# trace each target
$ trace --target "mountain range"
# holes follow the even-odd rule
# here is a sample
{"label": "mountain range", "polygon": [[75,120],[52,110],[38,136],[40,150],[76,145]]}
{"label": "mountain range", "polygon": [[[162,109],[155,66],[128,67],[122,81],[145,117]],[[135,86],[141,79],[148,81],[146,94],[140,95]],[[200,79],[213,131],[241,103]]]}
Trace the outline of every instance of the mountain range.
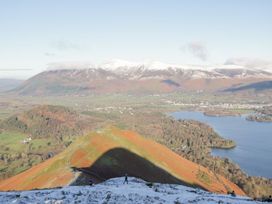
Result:
{"label": "mountain range", "polygon": [[201,66],[191,65],[173,65],[156,62],[150,63],[132,63],[121,60],[99,65],[81,64],[55,64],[54,67],[35,76],[27,80],[22,84],[11,92],[23,95],[54,95],[79,94],[114,93],[165,93],[179,91],[205,91],[214,92],[230,88],[237,85],[254,83],[272,79],[272,72],[259,69],[252,69],[234,65]]}

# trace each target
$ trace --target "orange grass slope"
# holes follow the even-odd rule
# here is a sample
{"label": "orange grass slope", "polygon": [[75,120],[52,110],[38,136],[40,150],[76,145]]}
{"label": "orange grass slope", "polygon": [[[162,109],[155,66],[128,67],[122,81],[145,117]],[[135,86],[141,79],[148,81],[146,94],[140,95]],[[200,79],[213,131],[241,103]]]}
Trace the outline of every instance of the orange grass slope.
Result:
{"label": "orange grass slope", "polygon": [[[159,182],[180,183],[191,186],[197,186],[212,192],[221,193],[226,193],[233,190],[238,195],[245,195],[241,189],[233,183],[219,175],[216,175],[207,169],[184,158],[173,152],[166,147],[151,140],[147,139],[132,131],[121,130],[111,126],[96,132],[80,137],[63,152],[48,160],[26,171],[8,179],[0,182],[0,191],[17,190],[26,190],[40,188],[50,188],[68,185],[77,179],[79,174],[74,172],[71,167],[90,170],[91,169],[96,171],[95,174],[100,174],[108,178],[122,175],[125,171],[130,175],[137,176],[155,182]],[[115,150],[119,150],[116,154],[112,154]]]}

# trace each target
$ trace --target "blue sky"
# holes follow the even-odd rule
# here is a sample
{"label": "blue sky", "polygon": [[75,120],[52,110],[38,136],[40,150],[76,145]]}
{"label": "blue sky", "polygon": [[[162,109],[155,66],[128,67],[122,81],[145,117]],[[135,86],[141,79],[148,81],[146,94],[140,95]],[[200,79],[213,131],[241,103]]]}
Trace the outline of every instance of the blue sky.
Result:
{"label": "blue sky", "polygon": [[94,63],[98,63],[116,58],[135,61],[153,60],[169,63],[192,64],[222,64],[230,58],[251,58],[263,60],[272,60],[272,0],[189,0],[185,1],[179,0],[138,0],[132,1],[126,0],[100,0],[94,1],[88,0],[0,0],[0,78],[7,77],[25,78],[46,69],[49,64],[55,62],[78,61],[90,61]]}

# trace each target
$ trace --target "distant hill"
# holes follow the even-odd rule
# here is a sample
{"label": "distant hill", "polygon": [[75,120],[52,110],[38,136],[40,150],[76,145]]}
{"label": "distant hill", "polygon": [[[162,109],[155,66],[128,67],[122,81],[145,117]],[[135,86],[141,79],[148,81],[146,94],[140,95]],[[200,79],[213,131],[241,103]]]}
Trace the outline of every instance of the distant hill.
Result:
{"label": "distant hill", "polygon": [[109,127],[92,133],[83,137],[80,137],[61,153],[52,158],[41,163],[24,172],[6,180],[0,182],[0,190],[4,191],[9,190],[23,190],[39,188],[49,188],[74,184],[79,185],[89,183],[90,179],[95,183],[103,181],[110,178],[121,176],[127,173],[128,175],[138,177],[150,182],[173,183],[202,188],[212,192],[223,193],[234,190],[237,195],[244,195],[243,191],[236,185],[219,175],[216,175],[204,167],[187,160],[173,152],[164,146],[150,140],[144,138],[134,132],[121,130],[115,127]]}
{"label": "distant hill", "polygon": [[0,79],[0,92],[8,91],[14,89],[23,83],[23,80],[13,79]]}
{"label": "distant hill", "polygon": [[78,69],[68,68],[60,66],[59,69],[46,71],[35,76],[26,81],[20,86],[13,90],[13,92],[22,95],[79,95],[107,93],[134,93],[138,94],[153,93],[164,93],[180,91],[194,91],[198,90],[211,91],[215,91],[225,89],[231,86],[243,83],[249,83],[267,80],[272,78],[272,73],[260,70],[253,70],[237,67],[225,67],[226,65],[211,67],[173,65],[162,64],[158,63],[150,64],[140,64],[114,63],[105,65],[98,67],[90,67],[86,66]]}
{"label": "distant hill", "polygon": [[80,115],[74,111],[68,108],[62,106],[42,105],[34,108],[28,111],[18,114],[12,116],[5,120],[0,123],[0,128],[6,130],[19,132],[24,133],[30,135],[34,138],[44,138],[53,137],[61,141],[64,137],[79,135],[83,134],[85,129],[89,128],[90,117]]}
{"label": "distant hill", "polygon": [[235,86],[224,90],[224,92],[231,92],[248,91],[248,90],[261,91],[272,90],[272,80],[268,80],[270,81],[263,81],[254,83],[250,83],[245,85],[243,84],[239,86]]}
{"label": "distant hill", "polygon": [[59,153],[69,146],[73,140],[79,136],[83,135],[95,128],[100,124],[101,120],[93,116],[81,115],[74,111],[68,108],[60,106],[42,105],[43,106],[38,106],[30,110],[12,116],[0,122],[0,137],[1,141],[0,146],[0,180],[12,176],[25,170]]}

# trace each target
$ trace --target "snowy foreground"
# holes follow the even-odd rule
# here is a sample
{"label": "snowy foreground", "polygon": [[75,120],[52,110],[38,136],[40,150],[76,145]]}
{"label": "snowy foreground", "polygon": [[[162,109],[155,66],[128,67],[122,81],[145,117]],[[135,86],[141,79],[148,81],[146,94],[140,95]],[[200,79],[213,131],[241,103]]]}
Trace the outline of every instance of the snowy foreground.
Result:
{"label": "snowy foreground", "polygon": [[46,190],[39,190],[16,192],[0,192],[0,204],[9,203],[18,203],[22,204],[29,203],[33,204],[36,203],[45,203],[47,204],[56,203],[60,204],[65,203],[96,203],[112,203],[110,204],[119,203],[171,203],[177,204],[186,203],[230,203],[241,204],[258,203],[246,197],[235,197],[228,195],[213,194],[202,190],[191,188],[180,185],[168,184],[157,184],[159,183],[152,184],[136,178],[129,178],[129,184],[123,184],[124,178],[114,178],[103,183],[92,186],[70,186],[62,188]]}

